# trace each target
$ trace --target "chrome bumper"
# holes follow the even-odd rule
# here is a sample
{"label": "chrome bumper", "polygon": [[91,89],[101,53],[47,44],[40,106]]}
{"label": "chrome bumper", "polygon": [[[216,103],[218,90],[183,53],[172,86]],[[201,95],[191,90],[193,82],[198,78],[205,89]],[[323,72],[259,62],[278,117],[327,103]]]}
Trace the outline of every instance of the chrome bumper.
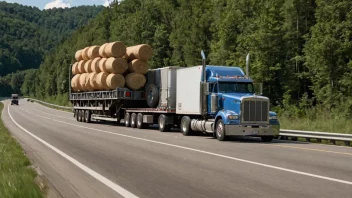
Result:
{"label": "chrome bumper", "polygon": [[277,136],[279,135],[280,125],[273,125],[261,126],[258,128],[249,127],[245,127],[240,125],[225,125],[225,131],[226,135],[231,136]]}

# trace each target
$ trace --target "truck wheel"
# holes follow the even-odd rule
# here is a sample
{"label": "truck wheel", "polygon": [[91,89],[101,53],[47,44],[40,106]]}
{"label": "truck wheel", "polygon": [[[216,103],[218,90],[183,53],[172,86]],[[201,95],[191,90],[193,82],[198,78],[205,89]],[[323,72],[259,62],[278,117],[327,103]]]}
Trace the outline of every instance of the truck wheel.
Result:
{"label": "truck wheel", "polygon": [[137,116],[137,127],[138,129],[142,129],[146,128],[146,123],[143,123],[143,114],[139,113]]}
{"label": "truck wheel", "polygon": [[84,121],[87,123],[91,123],[91,112],[92,111],[88,110],[83,111],[85,112]]}
{"label": "truck wheel", "polygon": [[132,128],[136,128],[137,118],[137,114],[136,113],[132,113],[131,117],[131,121],[129,122],[131,122],[131,126]]}
{"label": "truck wheel", "polygon": [[263,142],[271,142],[274,138],[274,136],[262,136],[261,139]]}
{"label": "truck wheel", "polygon": [[126,113],[124,119],[125,125],[126,127],[130,127],[130,114],[128,113]]}
{"label": "truck wheel", "polygon": [[181,120],[180,129],[181,127],[181,132],[182,132],[184,136],[188,136],[192,135],[192,131],[193,132],[191,128],[191,118],[188,116],[183,116]]}
{"label": "truck wheel", "polygon": [[77,121],[79,122],[79,110],[76,109],[75,112],[76,115],[75,116]]}
{"label": "truck wheel", "polygon": [[149,107],[154,108],[158,106],[159,100],[159,91],[156,85],[152,84],[151,84],[146,87],[147,101],[147,103]]}
{"label": "truck wheel", "polygon": [[81,122],[83,121],[83,110],[78,110],[78,121]]}
{"label": "truck wheel", "polygon": [[166,116],[163,114],[161,114],[158,119],[158,121],[159,131],[164,132],[166,132],[170,130],[170,125],[165,124],[167,123]]}
{"label": "truck wheel", "polygon": [[217,139],[220,141],[224,141],[226,140],[226,136],[224,123],[222,119],[219,119],[216,126],[216,131],[215,131]]}

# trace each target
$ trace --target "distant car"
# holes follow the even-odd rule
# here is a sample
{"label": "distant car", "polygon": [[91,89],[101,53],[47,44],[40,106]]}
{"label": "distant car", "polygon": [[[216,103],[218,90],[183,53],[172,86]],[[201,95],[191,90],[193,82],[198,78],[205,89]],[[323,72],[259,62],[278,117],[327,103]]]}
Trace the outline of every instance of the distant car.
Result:
{"label": "distant car", "polygon": [[11,97],[11,105],[15,104],[18,105],[18,94],[12,94]]}

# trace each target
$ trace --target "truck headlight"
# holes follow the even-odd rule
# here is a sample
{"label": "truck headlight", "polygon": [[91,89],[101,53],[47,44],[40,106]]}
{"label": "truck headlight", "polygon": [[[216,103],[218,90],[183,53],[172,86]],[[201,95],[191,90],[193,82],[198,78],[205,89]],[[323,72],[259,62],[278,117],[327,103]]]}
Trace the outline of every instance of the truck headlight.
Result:
{"label": "truck headlight", "polygon": [[270,116],[269,119],[272,120],[277,120],[277,116]]}
{"label": "truck headlight", "polygon": [[228,119],[233,120],[238,120],[239,118],[239,116],[237,115],[228,115]]}

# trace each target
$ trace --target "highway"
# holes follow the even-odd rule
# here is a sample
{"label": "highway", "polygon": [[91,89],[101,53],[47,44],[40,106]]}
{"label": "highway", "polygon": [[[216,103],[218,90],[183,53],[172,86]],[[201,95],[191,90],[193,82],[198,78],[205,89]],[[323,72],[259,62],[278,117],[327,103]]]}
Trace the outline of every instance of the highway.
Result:
{"label": "highway", "polygon": [[50,189],[49,197],[148,197],[152,198],[163,197],[169,198],[192,197],[295,197],[352,197],[352,148],[345,147],[276,140],[271,143],[264,143],[256,138],[233,139],[225,142],[218,141],[209,136],[195,136],[185,137],[179,131],[163,133],[155,129],[142,130],[129,128],[110,123],[80,123],[75,120],[72,113],[51,109],[38,104],[20,100],[19,106],[10,106],[6,100],[2,118],[6,125],[23,147],[26,153],[47,179],[47,184]]}

